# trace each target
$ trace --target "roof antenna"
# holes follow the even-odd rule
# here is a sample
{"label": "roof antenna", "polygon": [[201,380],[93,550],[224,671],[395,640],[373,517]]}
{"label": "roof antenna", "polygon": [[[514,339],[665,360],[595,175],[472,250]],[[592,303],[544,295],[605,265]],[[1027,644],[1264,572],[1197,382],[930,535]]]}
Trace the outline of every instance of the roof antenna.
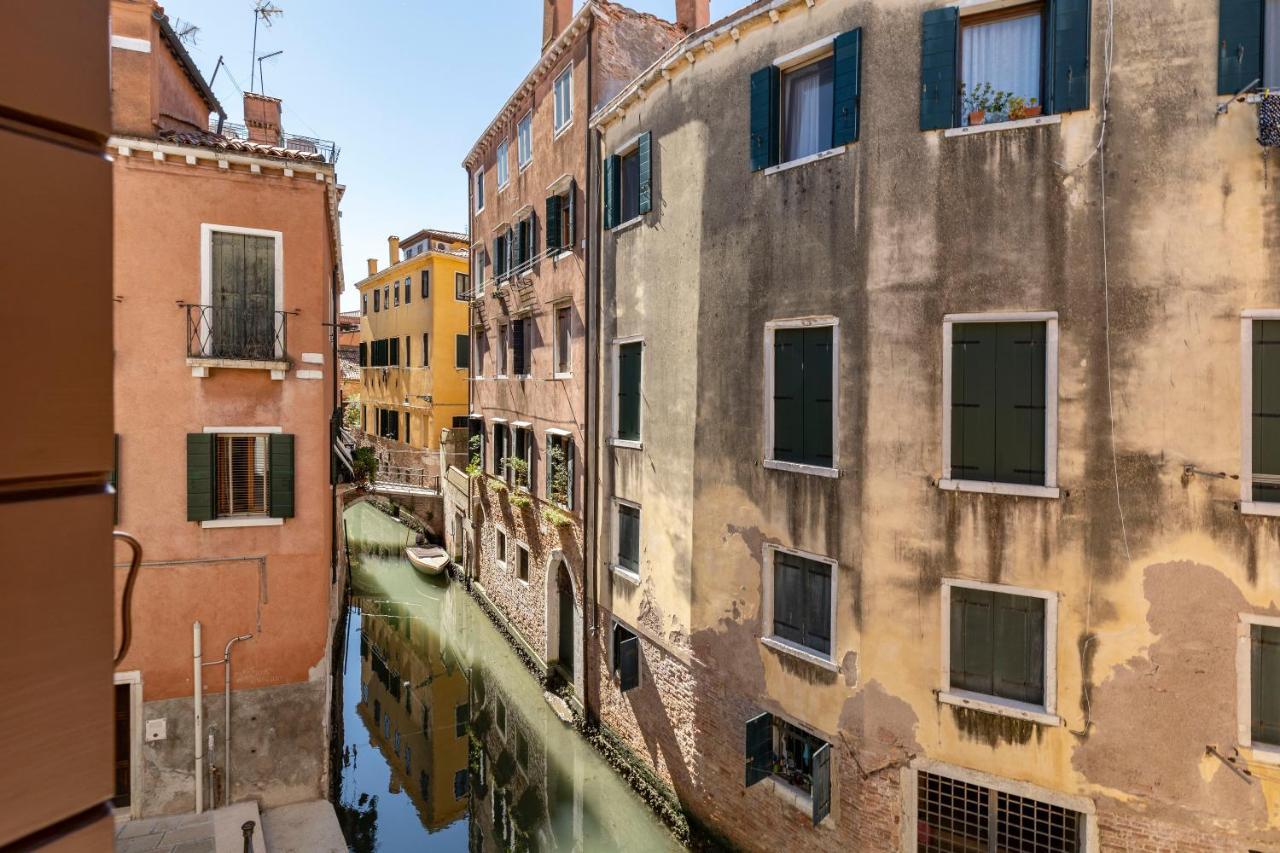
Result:
{"label": "roof antenna", "polygon": [[[221,67],[225,64],[224,57],[220,55],[212,75],[208,83],[210,91],[212,91],[213,84]],[[217,135],[221,136],[223,132],[223,127],[225,120],[225,114],[220,108],[218,122],[216,130]]]}
{"label": "roof antenna", "polygon": [[265,95],[265,79],[263,74],[262,61],[277,57],[283,53],[283,49],[278,51],[258,57],[258,83],[261,90],[260,94]]}
{"label": "roof antenna", "polygon": [[252,46],[250,91],[253,91],[256,70],[255,67],[257,58],[256,49],[256,43],[259,21],[271,28],[275,16],[282,15],[284,10],[276,6],[269,0],[256,0],[254,8],[254,32]]}

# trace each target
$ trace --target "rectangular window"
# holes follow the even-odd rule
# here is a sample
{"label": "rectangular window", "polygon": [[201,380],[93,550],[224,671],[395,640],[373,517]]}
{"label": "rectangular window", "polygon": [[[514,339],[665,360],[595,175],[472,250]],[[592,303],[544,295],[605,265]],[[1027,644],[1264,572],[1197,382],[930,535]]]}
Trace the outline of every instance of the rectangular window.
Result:
{"label": "rectangular window", "polygon": [[473,338],[475,354],[474,368],[473,375],[477,378],[482,377],[484,372],[487,350],[487,334],[482,326],[475,327]]}
{"label": "rectangular window", "polygon": [[466,703],[455,706],[455,737],[460,738],[465,737],[469,718],[469,704],[464,704]]}
{"label": "rectangular window", "polygon": [[835,323],[795,325],[784,322],[767,326],[767,342],[766,357],[772,360],[766,376],[769,396],[769,441],[766,446],[767,468],[795,465],[834,470],[834,401],[836,390]]}
{"label": "rectangular window", "polygon": [[412,277],[406,277],[403,284],[404,300],[405,304],[410,304],[412,297]]}
{"label": "rectangular window", "polygon": [[782,161],[787,162],[816,154],[832,147],[832,96],[834,72],[834,55],[829,55],[796,68],[783,71],[781,75],[782,109]]}
{"label": "rectangular window", "polygon": [[466,273],[455,272],[455,299],[459,301],[466,301],[468,298],[468,293],[470,284],[469,277]]}
{"label": "rectangular window", "polygon": [[547,498],[556,505],[572,511],[575,501],[575,459],[574,444],[571,436],[564,432],[547,430]]}
{"label": "rectangular window", "polygon": [[499,189],[503,188],[509,183],[508,164],[508,141],[504,139],[498,146],[496,154],[497,174],[497,184]]}
{"label": "rectangular window", "polygon": [[393,285],[393,306],[400,306],[400,284],[398,280]]}
{"label": "rectangular window", "polygon": [[836,564],[830,560],[818,559],[771,547],[767,567],[773,576],[768,581],[767,593],[772,597],[766,604],[767,624],[771,637],[830,660],[833,653],[833,609],[835,596]]}
{"label": "rectangular window", "polygon": [[529,551],[525,546],[517,545],[518,552],[517,565],[517,578],[527,584],[529,580],[529,566],[530,556]]}
{"label": "rectangular window", "polygon": [[404,362],[405,366],[411,366],[412,361],[411,354],[411,336],[405,336],[404,341],[405,353]]}
{"label": "rectangular window", "polygon": [[498,344],[496,352],[497,360],[496,376],[500,377],[507,377],[508,367],[509,328],[508,324],[502,324],[498,326]]}
{"label": "rectangular window", "polygon": [[483,210],[485,205],[484,194],[484,173],[482,169],[476,171],[474,177],[474,187],[475,211],[479,212]]}
{"label": "rectangular window", "polygon": [[643,341],[631,341],[617,345],[616,356],[615,380],[617,384],[615,412],[615,438],[621,441],[632,441],[637,442],[641,440],[641,401],[643,346]]}
{"label": "rectangular window", "polygon": [[469,368],[469,336],[465,334],[456,335],[455,344],[455,366],[459,369],[465,369]]}
{"label": "rectangular window", "polygon": [[640,641],[638,636],[615,620],[611,644],[613,676],[618,680],[620,692],[625,693],[639,686],[640,674]]}
{"label": "rectangular window", "polygon": [[455,799],[462,799],[468,795],[468,770],[464,768],[455,772],[454,777],[454,793]]}
{"label": "rectangular window", "polygon": [[483,292],[485,278],[486,256],[484,248],[481,247],[474,250],[473,259],[473,273],[476,286],[475,296],[480,296]]}
{"label": "rectangular window", "polygon": [[521,169],[527,166],[532,160],[532,135],[531,131],[532,115],[531,110],[517,124],[518,164]]}
{"label": "rectangular window", "polygon": [[628,573],[638,577],[640,570],[640,507],[630,503],[616,500],[616,565]]}
{"label": "rectangular window", "polygon": [[1078,853],[1085,849],[1086,819],[1083,813],[1065,807],[944,775],[919,770],[917,774],[916,797],[918,851],[922,853],[967,850],[1035,851],[1039,853]]}
{"label": "rectangular window", "polygon": [[361,295],[361,312],[362,316],[367,315],[368,311],[368,298],[367,294]]}
{"label": "rectangular window", "polygon": [[526,317],[512,321],[511,327],[512,367],[516,377],[528,377],[531,373],[531,352],[532,322],[530,318]]}
{"label": "rectangular window", "polygon": [[515,426],[513,433],[513,446],[510,453],[514,459],[519,460],[521,464],[508,466],[508,480],[515,487],[528,490],[532,481],[533,451],[534,436],[532,430],[527,426]]}
{"label": "rectangular window", "polygon": [[498,564],[505,568],[507,540],[506,534],[500,530],[495,530],[495,558]]}
{"label": "rectangular window", "polygon": [[960,17],[960,44],[959,73],[963,101],[959,125],[1009,120],[1010,97],[1020,97],[1024,104],[1039,104],[1042,97],[1042,53],[1044,4],[1036,2],[1010,8]]}
{"label": "rectangular window", "polygon": [[1280,627],[1256,623],[1249,625],[1250,633],[1250,745],[1260,745],[1280,748]]}
{"label": "rectangular window", "polygon": [[257,516],[266,515],[268,511],[268,435],[217,435],[215,452],[217,483],[217,517]]}
{"label": "rectangular window", "polygon": [[621,155],[619,161],[619,203],[618,224],[625,223],[640,215],[640,156],[638,148]]}
{"label": "rectangular window", "polygon": [[559,377],[569,376],[571,372],[571,338],[572,306],[561,306],[555,310],[555,374]]}
{"label": "rectangular window", "polygon": [[388,366],[400,366],[402,363],[400,359],[399,345],[400,341],[398,337],[394,337],[387,340],[389,347]]}
{"label": "rectangular window", "polygon": [[1249,440],[1246,446],[1250,455],[1249,468],[1248,493],[1243,495],[1245,502],[1280,503],[1280,316],[1275,319],[1246,319],[1251,355],[1252,373],[1248,388],[1248,413]]}
{"label": "rectangular window", "polygon": [[504,423],[495,423],[493,429],[493,467],[492,474],[505,479],[507,468],[506,460],[510,452],[510,428]]}
{"label": "rectangular window", "polygon": [[554,81],[554,129],[557,134],[572,122],[572,65],[569,65]]}
{"label": "rectangular window", "polygon": [[381,311],[381,293],[380,289],[376,289],[373,291],[374,301],[374,312],[377,313]]}
{"label": "rectangular window", "polygon": [[561,251],[573,251],[575,239],[574,233],[575,227],[573,201],[573,192],[557,196],[559,203],[559,215],[557,223],[557,248]]}
{"label": "rectangular window", "polygon": [[763,713],[747,721],[745,745],[746,771],[745,785],[749,787],[768,778],[810,800],[812,824],[816,826],[829,814],[831,797],[831,748],[828,742],[795,724],[772,714]]}
{"label": "rectangular window", "polygon": [[421,296],[424,300],[430,297],[430,270],[422,270],[420,274],[420,280]]}
{"label": "rectangular window", "polygon": [[383,286],[383,295],[382,300],[384,309],[389,310],[392,306],[391,300],[390,285],[388,284]]}
{"label": "rectangular window", "polygon": [[429,366],[429,333],[422,333],[422,366],[425,367]]}
{"label": "rectangular window", "polygon": [[278,258],[276,237],[231,232],[211,231],[208,266],[210,309],[203,316],[203,326],[212,338],[198,352],[222,358],[257,360],[284,357],[277,341],[277,305],[276,281]]}

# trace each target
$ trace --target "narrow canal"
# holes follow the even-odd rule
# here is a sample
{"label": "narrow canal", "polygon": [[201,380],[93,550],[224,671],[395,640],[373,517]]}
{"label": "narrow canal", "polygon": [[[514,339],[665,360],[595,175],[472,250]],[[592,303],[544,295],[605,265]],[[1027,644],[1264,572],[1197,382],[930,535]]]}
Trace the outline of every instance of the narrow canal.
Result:
{"label": "narrow canal", "polygon": [[561,721],[543,698],[543,689],[461,585],[420,575],[402,555],[412,532],[367,503],[358,503],[345,510],[353,594],[347,622],[345,670],[340,675],[341,724],[334,730],[342,745],[335,768],[338,814],[351,851],[631,850],[656,851],[680,849],[666,828],[574,729]]}

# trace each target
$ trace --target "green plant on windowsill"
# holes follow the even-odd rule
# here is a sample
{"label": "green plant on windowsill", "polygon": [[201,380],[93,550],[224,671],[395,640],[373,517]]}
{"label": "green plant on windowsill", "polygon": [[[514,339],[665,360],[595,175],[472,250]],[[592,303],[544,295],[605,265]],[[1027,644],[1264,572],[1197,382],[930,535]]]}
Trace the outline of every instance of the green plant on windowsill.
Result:
{"label": "green plant on windowsill", "polygon": [[1008,119],[1014,121],[1041,116],[1042,109],[1038,102],[1038,99],[1033,97],[1028,100],[1018,96],[1011,96],[1008,101]]}
{"label": "green plant on windowsill", "polygon": [[527,491],[528,485],[529,466],[527,461],[521,457],[511,456],[503,460],[507,470],[512,471],[512,483],[517,490],[522,489]]}
{"label": "green plant on windowsill", "polygon": [[529,507],[532,503],[532,498],[527,491],[520,490],[510,496],[510,503],[513,507],[522,508]]}
{"label": "green plant on windowsill", "polygon": [[542,511],[542,518],[548,524],[554,527],[562,527],[572,525],[572,520],[567,514],[557,507],[551,506],[545,506]]}
{"label": "green plant on windowsill", "polygon": [[1010,102],[1013,97],[1013,93],[994,89],[990,83],[985,82],[970,87],[966,84],[961,85],[962,110],[968,121],[970,127],[994,121],[1004,120],[1010,107]]}
{"label": "green plant on windowsill", "polygon": [[470,437],[468,441],[469,455],[469,462],[465,469],[465,473],[470,477],[475,477],[483,473],[480,452],[481,454],[481,436],[477,434]]}

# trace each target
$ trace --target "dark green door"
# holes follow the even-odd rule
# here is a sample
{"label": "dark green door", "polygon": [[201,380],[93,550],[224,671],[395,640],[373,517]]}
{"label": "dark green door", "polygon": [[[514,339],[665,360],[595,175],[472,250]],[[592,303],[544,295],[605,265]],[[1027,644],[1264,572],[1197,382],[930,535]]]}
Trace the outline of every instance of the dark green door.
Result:
{"label": "dark green door", "polygon": [[571,678],[574,670],[574,655],[575,649],[573,625],[574,604],[571,583],[563,561],[559,566],[557,576],[558,616],[559,632],[557,658]]}
{"label": "dark green door", "polygon": [[274,305],[275,287],[274,238],[221,232],[214,232],[212,236],[212,320],[213,356],[222,358],[268,360],[275,358]]}

